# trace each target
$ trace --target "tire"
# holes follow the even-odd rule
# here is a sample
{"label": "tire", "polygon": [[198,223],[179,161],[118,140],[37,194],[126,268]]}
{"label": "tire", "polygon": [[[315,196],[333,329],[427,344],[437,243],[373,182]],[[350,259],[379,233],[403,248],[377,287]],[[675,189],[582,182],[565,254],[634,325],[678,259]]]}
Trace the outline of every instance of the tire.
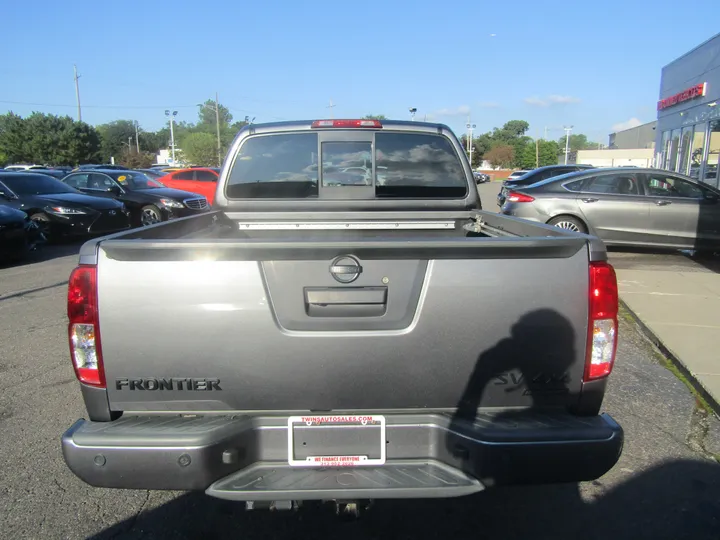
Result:
{"label": "tire", "polygon": [[548,221],[548,224],[561,228],[575,232],[586,234],[588,233],[588,229],[584,223],[578,219],[571,216],[558,216]]}
{"label": "tire", "polygon": [[39,239],[44,239],[49,243],[58,240],[58,235],[53,233],[51,224],[50,219],[45,213],[39,212],[30,215],[30,219],[35,222],[40,230],[41,235]]}
{"label": "tire", "polygon": [[140,222],[141,226],[147,226],[155,224],[164,221],[162,214],[157,206],[153,205],[147,205],[142,207],[140,215]]}

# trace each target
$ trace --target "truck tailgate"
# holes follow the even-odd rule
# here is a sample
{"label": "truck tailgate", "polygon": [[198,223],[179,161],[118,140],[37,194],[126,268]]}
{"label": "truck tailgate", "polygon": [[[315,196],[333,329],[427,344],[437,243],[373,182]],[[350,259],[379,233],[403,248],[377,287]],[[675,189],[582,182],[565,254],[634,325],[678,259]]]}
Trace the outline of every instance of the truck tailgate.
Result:
{"label": "truck tailgate", "polygon": [[98,292],[101,344],[111,409],[125,411],[383,411],[417,409],[447,410],[459,407],[568,406],[578,399],[586,355],[588,308],[588,238],[578,235],[554,238],[443,238],[408,240],[214,242],[111,240],[100,243],[98,258]]}

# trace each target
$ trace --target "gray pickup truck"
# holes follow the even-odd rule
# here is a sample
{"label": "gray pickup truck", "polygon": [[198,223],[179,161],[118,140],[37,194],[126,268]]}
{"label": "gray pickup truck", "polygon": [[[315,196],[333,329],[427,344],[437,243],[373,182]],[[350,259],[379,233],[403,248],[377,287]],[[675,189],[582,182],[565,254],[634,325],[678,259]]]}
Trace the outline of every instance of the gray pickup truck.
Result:
{"label": "gray pickup truck", "polygon": [[624,444],[622,428],[600,409],[616,353],[618,304],[616,277],[601,241],[589,236],[482,211],[475,180],[459,141],[445,125],[415,122],[361,120],[328,120],[250,125],[238,134],[221,169],[214,211],[86,242],[68,284],[69,349],[89,417],[73,424],[61,438],[66,465],[80,478],[92,486],[135,489],[203,490],[210,496],[246,502],[248,507],[295,508],[299,501],[334,501],[349,513],[362,501],[383,498],[430,498],[468,495],[493,486],[585,481],[600,477],[616,464]]}

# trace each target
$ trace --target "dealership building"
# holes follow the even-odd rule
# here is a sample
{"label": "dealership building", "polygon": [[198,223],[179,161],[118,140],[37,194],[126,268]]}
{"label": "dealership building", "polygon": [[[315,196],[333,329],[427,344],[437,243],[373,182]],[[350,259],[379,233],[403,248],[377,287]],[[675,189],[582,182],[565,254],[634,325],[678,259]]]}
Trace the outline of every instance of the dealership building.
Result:
{"label": "dealership building", "polygon": [[657,104],[657,118],[655,146],[655,163],[657,167],[682,173],[718,188],[718,167],[720,156],[720,33],[666,66],[662,70],[659,100]]}

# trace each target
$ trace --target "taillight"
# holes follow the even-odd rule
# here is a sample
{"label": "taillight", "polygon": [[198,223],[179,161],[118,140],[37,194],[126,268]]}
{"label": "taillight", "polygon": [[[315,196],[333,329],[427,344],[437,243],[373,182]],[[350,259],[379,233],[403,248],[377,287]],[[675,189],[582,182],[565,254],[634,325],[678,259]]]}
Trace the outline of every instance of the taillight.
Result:
{"label": "taillight", "polygon": [[618,289],[615,271],[608,262],[594,262],[590,264],[589,287],[589,326],[585,375],[584,380],[588,381],[604,377],[610,374],[613,368],[617,346],[618,314]]}
{"label": "taillight", "polygon": [[364,120],[366,119],[350,120],[317,120],[312,123],[311,127],[314,128],[383,128],[381,121],[377,120]]}
{"label": "taillight", "polygon": [[506,195],[506,200],[509,202],[523,203],[532,202],[536,199],[528,195],[511,191]]}
{"label": "taillight", "polygon": [[80,265],[72,271],[69,281],[67,309],[69,322],[68,329],[71,357],[78,380],[85,384],[105,388],[105,382],[99,333],[97,287],[97,267],[93,265]]}

